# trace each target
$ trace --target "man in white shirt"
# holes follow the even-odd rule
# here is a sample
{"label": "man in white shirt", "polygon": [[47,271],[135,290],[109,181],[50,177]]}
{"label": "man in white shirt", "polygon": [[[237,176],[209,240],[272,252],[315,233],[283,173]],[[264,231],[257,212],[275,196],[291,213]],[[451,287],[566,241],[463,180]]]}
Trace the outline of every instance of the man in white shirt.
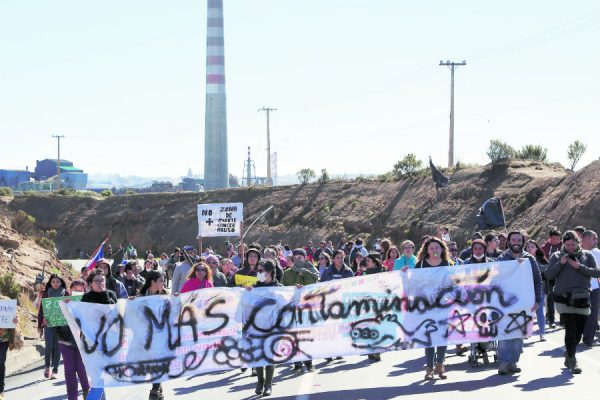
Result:
{"label": "man in white shirt", "polygon": [[[598,318],[600,299],[600,285],[599,278],[591,278],[591,289],[592,289],[590,301],[591,305],[591,312],[587,319],[583,334],[583,343],[587,346],[592,346],[595,340],[596,331],[598,326]],[[582,242],[582,248],[591,251],[594,255],[597,263],[600,265],[600,249],[597,248],[598,240],[598,235],[593,230],[587,230],[583,233]]]}

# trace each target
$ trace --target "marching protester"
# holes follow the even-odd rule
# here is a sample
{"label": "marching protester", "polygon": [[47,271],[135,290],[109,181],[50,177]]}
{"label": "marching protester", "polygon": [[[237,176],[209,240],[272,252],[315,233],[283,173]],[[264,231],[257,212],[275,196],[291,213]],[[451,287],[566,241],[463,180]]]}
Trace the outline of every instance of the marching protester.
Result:
{"label": "marching protester", "polygon": [[565,329],[564,343],[566,348],[564,365],[574,374],[579,374],[583,371],[579,366],[575,355],[577,346],[582,338],[587,318],[590,313],[590,296],[591,278],[600,278],[600,272],[594,254],[590,251],[581,248],[579,238],[575,231],[568,231],[563,234],[562,241],[562,248],[551,256],[546,273],[549,279],[555,279],[555,298],[556,306]]}
{"label": "marching protester", "polygon": [[101,304],[117,304],[117,296],[114,291],[107,288],[107,280],[103,271],[99,269],[95,269],[88,275],[88,285],[91,289],[83,295],[81,301],[85,302]]}
{"label": "marching protester", "polygon": [[129,299],[139,295],[141,289],[144,283],[135,276],[135,264],[130,261],[125,266],[125,277],[120,278],[120,282],[124,285],[127,292]]}
{"label": "marching protester", "polygon": [[[345,254],[343,250],[336,250],[334,254],[333,260],[333,264],[326,267],[321,274],[320,281],[323,282],[338,279],[348,278],[354,276],[354,274],[350,268],[345,264],[344,265]],[[322,254],[318,257],[329,257],[325,254]]]}
{"label": "marching protester", "polygon": [[182,287],[180,292],[183,293],[189,292],[201,289],[210,288],[214,287],[212,280],[212,272],[210,268],[205,263],[201,262],[194,265],[189,271],[184,284]]}
{"label": "marching protester", "polygon": [[326,252],[321,252],[318,257],[318,262],[317,266],[320,274],[322,278],[324,272],[331,266],[331,259],[328,253]]}
{"label": "marching protester", "polygon": [[192,265],[182,252],[179,258],[179,262],[177,262],[173,273],[172,286],[172,293],[180,293],[183,286],[188,275],[190,270],[192,269]]}
{"label": "marching protester", "polygon": [[[4,400],[5,379],[6,371],[5,363],[6,365],[7,352],[10,350],[19,350],[23,347],[24,341],[23,337],[18,327],[18,314],[16,314],[12,321],[16,328],[0,328],[0,400]],[[10,300],[9,297],[0,295],[0,300]]]}
{"label": "marching protester", "polygon": [[[294,262],[293,266],[289,268],[284,272],[282,284],[285,286],[295,286],[300,287],[318,282],[319,278],[319,273],[312,264],[306,260],[306,251],[302,248],[293,249]],[[308,360],[301,362],[294,362],[294,371],[301,372],[303,363],[309,373],[314,371],[312,360]]]}
{"label": "marching protester", "polygon": [[[544,273],[548,265],[548,261],[544,253],[538,243],[534,240],[528,240],[526,244],[526,251],[535,258],[539,268],[542,280],[541,291],[541,301],[536,312],[538,326],[540,337],[540,341],[545,341],[545,316],[544,309],[545,299],[550,304],[550,297],[546,298],[548,283]],[[555,310],[553,306],[551,310]]]}
{"label": "marching protester", "polygon": [[[274,262],[276,269],[276,279],[280,282],[283,276],[283,270],[279,264],[279,262],[276,249],[271,247],[267,247],[264,251],[263,253],[264,253],[265,260],[271,260]],[[309,261],[312,262],[312,260]]]}
{"label": "marching protester", "polygon": [[[468,259],[471,255],[471,250],[472,250],[470,246],[468,246],[460,253],[459,258],[463,260],[464,260]],[[477,239],[483,239],[481,232],[474,232],[471,238],[471,242]]]}
{"label": "marching protester", "polygon": [[[425,242],[418,254],[416,268],[447,267],[451,265],[449,258],[448,250],[445,242],[435,237],[430,237]],[[446,379],[447,377],[444,365],[447,346],[440,346],[436,347],[430,347],[425,349],[426,369],[425,380],[430,380],[434,379],[434,374],[438,375],[441,379]]]}
{"label": "marching protester", "polygon": [[392,244],[390,240],[386,238],[384,238],[379,242],[379,246],[378,250],[376,247],[376,249],[380,254],[381,261],[382,260],[387,260],[388,251],[389,251],[392,246]]}
{"label": "marching protester", "polygon": [[503,253],[498,249],[499,241],[498,235],[494,232],[491,232],[485,235],[484,240],[486,244],[486,257],[491,261],[496,261],[498,257]]}
{"label": "marching protester", "polygon": [[235,275],[254,276],[254,278],[257,274],[257,267],[261,259],[260,249],[256,247],[249,246],[247,251],[244,256],[243,267],[237,271]]}
{"label": "marching protester", "polygon": [[451,241],[447,243],[448,251],[449,251],[450,259],[454,264],[455,265],[461,265],[465,263],[465,262],[458,257],[458,249],[457,245],[455,241]]}
{"label": "marching protester", "polygon": [[363,258],[367,256],[369,253],[367,249],[363,246],[363,239],[359,238],[357,238],[355,242],[354,247],[351,251],[349,256],[350,258],[350,263],[354,265],[354,260],[357,255],[360,254]]}
{"label": "marching protester", "polygon": [[[96,269],[98,269],[105,275],[106,279],[106,286],[108,290],[110,290],[116,294],[118,298],[128,298],[128,294],[123,283],[118,280],[113,276],[111,275],[110,270],[109,261],[105,259],[101,259],[96,265]],[[137,266],[137,261],[131,261],[135,266]],[[88,283],[89,281],[89,275],[88,277]],[[128,260],[128,264],[130,263]]]}
{"label": "marching protester", "polygon": [[464,264],[469,264],[486,263],[494,260],[489,258],[486,256],[487,250],[487,244],[484,240],[480,239],[475,239],[471,244],[471,257],[464,261]]}
{"label": "marching protester", "polygon": [[400,257],[399,251],[397,247],[395,246],[390,246],[386,253],[384,257],[385,260],[383,264],[387,271],[392,271],[394,266],[395,261]]}
{"label": "marching protester", "polygon": [[147,259],[144,263],[144,268],[140,273],[139,271],[139,276],[146,280],[146,277],[149,272],[157,269],[155,266],[154,261]]}
{"label": "marching protester", "polygon": [[[541,293],[541,275],[535,258],[524,250],[525,244],[525,238],[521,231],[512,231],[507,236],[508,248],[498,259],[498,261],[529,259],[534,286],[534,294],[535,302],[531,310],[536,312],[542,300]],[[523,338],[518,338],[514,339],[499,340],[497,354],[499,363],[498,374],[505,375],[522,372],[518,365],[523,346]]]}
{"label": "marching protester", "polygon": [[[56,328],[49,327],[47,321],[44,317],[44,312],[41,299],[38,314],[38,331],[41,337],[42,333],[45,340],[45,365],[44,378],[56,379],[57,374],[60,361],[60,352],[58,344],[58,338],[56,334]],[[41,298],[63,297],[68,295],[67,285],[63,279],[56,274],[52,274],[49,278],[42,293]]]}
{"label": "marching protester", "polygon": [[355,254],[350,266],[352,270],[355,274],[360,274],[361,272],[361,264],[363,264],[363,260],[364,258],[363,254],[359,252],[360,253]]}
{"label": "marching protester", "polygon": [[[589,347],[593,345],[598,327],[599,308],[600,298],[600,279],[596,278],[591,278],[590,312],[590,314],[587,318],[583,334],[583,343]],[[595,258],[597,266],[600,268],[600,250],[597,246],[598,242],[598,236],[595,231],[587,230],[583,234],[581,247],[585,250],[591,251]]]}
{"label": "marching protester", "polygon": [[[247,289],[251,290],[253,286],[257,288],[262,287],[278,287],[282,286],[277,280],[275,276],[276,266],[274,260],[266,260],[265,262],[258,265],[257,268],[257,283],[252,286],[248,286]],[[257,385],[255,391],[256,395],[270,396],[272,392],[272,383],[275,369],[274,365],[269,365],[262,367],[257,367],[254,369],[257,377]]]}
{"label": "marching protester", "polygon": [[[144,284],[140,292],[141,296],[162,295],[166,295],[168,294],[164,287],[164,276],[158,271],[150,271],[147,276]],[[163,389],[161,383],[153,383],[149,396],[149,400],[161,400],[164,398]]]}
{"label": "marching protester", "polygon": [[[68,400],[78,400],[78,386],[81,385],[83,396],[85,400],[90,390],[90,386],[84,364],[82,360],[80,352],[76,344],[75,339],[68,325],[66,326],[60,326],[56,328],[56,333],[61,354],[63,359],[65,380]],[[71,293],[76,292],[84,292],[85,288],[85,282],[81,280],[74,280],[70,285],[69,289]],[[68,302],[69,298],[63,301]]]}
{"label": "marching protester", "polygon": [[410,268],[414,268],[418,258],[414,255],[415,251],[415,246],[413,242],[409,240],[402,241],[401,247],[403,254],[398,258],[394,262],[393,269],[394,271],[401,270],[406,267]]}
{"label": "marching protester", "polygon": [[[383,265],[380,258],[380,253],[370,253],[366,258],[366,266],[365,275],[368,275],[378,273],[387,272],[386,268]],[[372,353],[368,354],[368,358],[373,361],[381,361],[381,353]]]}
{"label": "marching protester", "polygon": [[211,271],[212,279],[214,287],[228,287],[228,281],[226,277],[219,269],[219,258],[214,255],[209,255],[206,259],[206,263],[209,267]]}

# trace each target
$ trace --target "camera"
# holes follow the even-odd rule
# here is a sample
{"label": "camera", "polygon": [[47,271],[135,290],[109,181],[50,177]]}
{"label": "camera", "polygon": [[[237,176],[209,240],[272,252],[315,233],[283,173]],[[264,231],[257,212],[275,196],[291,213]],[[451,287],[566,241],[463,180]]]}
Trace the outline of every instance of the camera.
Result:
{"label": "camera", "polygon": [[574,261],[578,261],[576,255],[572,254],[570,254],[569,253],[568,258]]}

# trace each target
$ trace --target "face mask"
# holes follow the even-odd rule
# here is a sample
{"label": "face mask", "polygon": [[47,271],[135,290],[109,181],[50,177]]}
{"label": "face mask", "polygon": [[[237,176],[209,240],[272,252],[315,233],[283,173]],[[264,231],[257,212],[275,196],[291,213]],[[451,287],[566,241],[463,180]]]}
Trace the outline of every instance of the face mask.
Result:
{"label": "face mask", "polygon": [[267,277],[266,274],[266,272],[261,272],[257,273],[257,278],[259,282],[265,282]]}
{"label": "face mask", "polygon": [[475,255],[472,256],[477,260],[480,260],[484,258],[486,256],[483,254],[479,256]]}

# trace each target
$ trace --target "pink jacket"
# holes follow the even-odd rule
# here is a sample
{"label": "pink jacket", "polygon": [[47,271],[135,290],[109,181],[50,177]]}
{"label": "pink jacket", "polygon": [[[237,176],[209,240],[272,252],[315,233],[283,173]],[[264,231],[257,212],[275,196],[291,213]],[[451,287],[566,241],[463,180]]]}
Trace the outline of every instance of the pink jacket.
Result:
{"label": "pink jacket", "polygon": [[201,281],[195,278],[194,278],[187,280],[184,284],[181,290],[181,293],[189,292],[194,291],[199,289],[210,288],[214,287],[212,282],[209,280],[203,280]]}

